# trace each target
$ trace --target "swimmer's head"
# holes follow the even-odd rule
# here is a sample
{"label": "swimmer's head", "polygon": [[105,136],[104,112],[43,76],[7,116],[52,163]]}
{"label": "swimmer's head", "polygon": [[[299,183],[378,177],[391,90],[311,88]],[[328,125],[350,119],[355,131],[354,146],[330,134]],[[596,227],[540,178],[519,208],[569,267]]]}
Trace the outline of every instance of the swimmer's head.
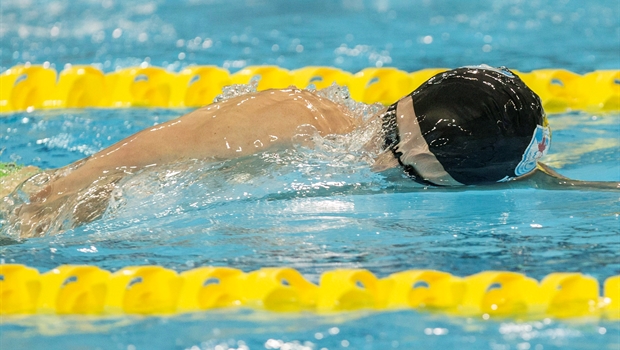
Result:
{"label": "swimmer's head", "polygon": [[383,117],[385,137],[385,148],[391,150],[409,176],[420,183],[436,185],[474,185],[507,181],[528,174],[536,168],[536,161],[549,150],[550,133],[540,99],[518,76],[506,69],[483,65],[460,68],[435,75],[413,92],[390,107]]}

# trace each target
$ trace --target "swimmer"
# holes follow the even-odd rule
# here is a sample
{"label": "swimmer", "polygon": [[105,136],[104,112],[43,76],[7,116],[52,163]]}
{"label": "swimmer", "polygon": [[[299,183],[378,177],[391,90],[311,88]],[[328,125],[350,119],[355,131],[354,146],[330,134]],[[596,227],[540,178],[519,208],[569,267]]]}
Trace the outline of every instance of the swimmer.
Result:
{"label": "swimmer", "polygon": [[[292,146],[300,126],[309,125],[321,135],[346,134],[374,123],[381,126],[367,146],[378,154],[372,167],[377,173],[397,168],[411,180],[426,186],[459,187],[470,185],[483,185],[529,178],[542,173],[541,181],[561,185],[590,184],[564,178],[537,161],[549,150],[551,134],[539,97],[525,85],[519,77],[506,69],[483,65],[459,68],[436,75],[408,95],[363,122],[351,117],[346,108],[312,92],[292,87],[280,90],[268,90],[240,96],[205,106],[176,119],[143,130],[91,156],[60,169],[35,175],[21,187],[33,182],[41,187],[13,212],[10,222],[21,238],[45,235],[55,223],[64,221],[57,213],[70,204],[72,216],[69,221],[75,226],[94,220],[103,214],[116,183],[128,174],[148,168],[195,159],[215,161],[243,157],[259,152]],[[597,183],[606,188],[618,188],[618,183]]]}

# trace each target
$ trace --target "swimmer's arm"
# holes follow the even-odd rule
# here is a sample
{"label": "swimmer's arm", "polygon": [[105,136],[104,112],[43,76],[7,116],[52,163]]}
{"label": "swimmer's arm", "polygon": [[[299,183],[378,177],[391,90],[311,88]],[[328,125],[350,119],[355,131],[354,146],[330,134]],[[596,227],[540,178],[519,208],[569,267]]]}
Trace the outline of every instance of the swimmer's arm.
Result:
{"label": "swimmer's arm", "polygon": [[106,207],[106,203],[116,183],[128,174],[139,171],[151,165],[164,164],[179,159],[186,159],[193,156],[200,150],[192,140],[202,131],[194,122],[196,111],[185,116],[141,131],[89,157],[60,169],[48,172],[42,179],[47,179],[41,186],[37,185],[34,193],[29,193],[30,202],[22,206],[16,211],[20,224],[20,237],[31,237],[43,234],[48,230],[50,222],[66,203],[72,203],[74,224],[92,221],[102,214]]}
{"label": "swimmer's arm", "polygon": [[208,137],[213,128],[205,127],[200,121],[203,117],[203,111],[199,109],[173,120],[145,129],[122,140],[109,147],[98,152],[89,157],[57,170],[53,181],[49,183],[49,188],[40,195],[45,196],[52,194],[67,194],[84,188],[104,177],[116,178],[139,171],[148,167],[197,158],[220,157],[225,158],[215,143],[212,137]]}
{"label": "swimmer's arm", "polygon": [[546,189],[564,189],[587,190],[616,190],[620,189],[620,182],[606,181],[585,181],[570,179],[560,174],[547,165],[539,162],[537,165],[537,169],[531,174],[524,177],[524,180],[533,182],[538,187],[542,187]]}
{"label": "swimmer's arm", "polygon": [[[292,139],[300,125],[313,125],[321,134],[350,132],[353,124],[350,118],[338,110],[337,105],[329,101],[322,100],[309,92],[288,89],[290,90],[269,90],[242,96],[209,105],[189,113],[181,117],[143,130],[73,165],[68,166],[61,176],[55,180],[49,193],[60,194],[81,189],[102,177],[117,177],[149,167],[192,159],[213,160],[231,159],[249,155],[274,147],[286,147],[292,143]],[[313,105],[313,110],[309,109],[307,105]]]}

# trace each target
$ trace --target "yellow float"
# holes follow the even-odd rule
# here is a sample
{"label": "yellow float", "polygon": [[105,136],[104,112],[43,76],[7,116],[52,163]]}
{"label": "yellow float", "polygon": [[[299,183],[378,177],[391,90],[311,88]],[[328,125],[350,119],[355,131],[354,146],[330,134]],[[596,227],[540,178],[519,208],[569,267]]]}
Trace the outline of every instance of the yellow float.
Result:
{"label": "yellow float", "polygon": [[[335,83],[349,88],[352,99],[366,103],[391,104],[417,87],[432,76],[448,69],[442,68],[429,68],[414,72],[406,72],[392,67],[376,68],[367,68],[353,74],[334,67],[313,66],[290,70],[275,66],[248,66],[232,74],[225,69],[214,66],[190,66],[177,73],[153,66],[129,67],[105,74],[93,66],[67,66],[58,76],[55,70],[47,66],[25,65],[12,67],[0,75],[0,112],[8,113],[50,108],[95,108],[150,107],[178,108],[203,106],[212,102],[215,96],[222,93],[224,87],[233,84],[247,84],[255,80],[259,91],[272,88],[284,88],[293,85],[303,89],[312,85],[319,90]],[[600,70],[581,75],[564,69],[541,69],[530,72],[516,72],[542,99],[545,110],[549,113],[560,113],[578,110],[595,113],[620,111],[620,70]]]}
{"label": "yellow float", "polygon": [[445,272],[430,270],[412,270],[395,273],[384,278],[378,278],[366,269],[336,269],[322,274],[318,285],[307,280],[295,269],[284,267],[270,267],[248,272],[226,267],[201,267],[180,273],[158,266],[129,266],[112,273],[95,266],[83,265],[63,265],[42,274],[30,267],[17,264],[0,264],[0,315],[46,314],[78,314],[101,315],[128,314],[159,315],[195,312],[218,308],[243,307],[282,312],[310,311],[320,313],[331,313],[365,309],[374,310],[415,309],[471,317],[517,317],[522,319],[592,317],[613,320],[620,320],[620,276],[609,277],[604,284],[604,293],[600,296],[598,283],[593,277],[577,273],[553,273],[538,281],[519,273],[503,271],[486,271],[462,278]]}

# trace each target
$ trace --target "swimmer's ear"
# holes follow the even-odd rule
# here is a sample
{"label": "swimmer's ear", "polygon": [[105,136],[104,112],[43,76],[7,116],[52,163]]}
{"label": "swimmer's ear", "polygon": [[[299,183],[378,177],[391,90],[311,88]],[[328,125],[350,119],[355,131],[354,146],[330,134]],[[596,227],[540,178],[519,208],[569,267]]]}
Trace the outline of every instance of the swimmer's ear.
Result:
{"label": "swimmer's ear", "polygon": [[372,166],[372,170],[376,172],[381,172],[393,168],[398,167],[399,165],[398,161],[394,155],[391,150],[386,150],[379,154],[375,161],[375,162]]}
{"label": "swimmer's ear", "polygon": [[530,179],[534,181],[537,185],[547,189],[559,189],[566,190],[564,189],[581,190],[620,190],[620,182],[606,181],[589,181],[573,180],[562,175],[543,163],[537,163],[537,170],[530,175],[526,176]]}
{"label": "swimmer's ear", "polygon": [[539,162],[537,162],[537,170],[538,170],[546,174],[555,178],[566,180],[570,180],[570,179],[560,174],[547,165],[543,163]]}

